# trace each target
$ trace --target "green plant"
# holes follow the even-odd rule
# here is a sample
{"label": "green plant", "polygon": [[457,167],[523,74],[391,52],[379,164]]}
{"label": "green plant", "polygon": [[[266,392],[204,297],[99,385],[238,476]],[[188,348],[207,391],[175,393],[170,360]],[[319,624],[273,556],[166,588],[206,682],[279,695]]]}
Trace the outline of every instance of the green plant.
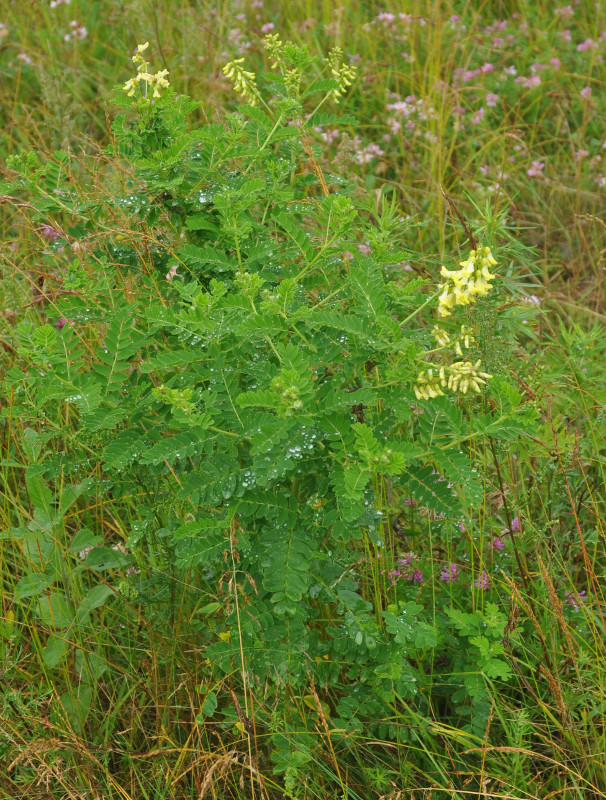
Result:
{"label": "green plant", "polygon": [[[469,233],[471,252],[457,270],[443,268],[438,289],[439,258],[426,256],[423,277],[411,277],[401,263],[415,256],[405,245],[413,225],[384,194],[378,203],[353,201],[347,176],[323,173],[311,129],[338,121],[325,107],[341,96],[354,74],[333,49],[323,70],[306,49],[271,37],[266,42],[276,70],[258,78],[235,60],[225,71],[252,102],[219,124],[189,127],[196,103],[173,92],[163,71],[151,72],[138,51],[138,78],[118,90],[112,145],[95,159],[25,154],[13,158],[7,196],[27,201],[32,223],[54,231],[41,257],[58,290],[52,294],[54,324],[19,323],[15,340],[17,358],[8,375],[12,417],[25,427],[21,443],[8,449],[8,471],[25,468],[26,500],[15,477],[8,480],[17,499],[32,506],[32,521],[7,533],[27,570],[14,587],[23,614],[45,632],[40,654],[47,669],[79,674],[78,692],[66,687],[58,702],[76,734],[91,726],[97,684],[109,666],[86,627],[103,614],[186,628],[204,654],[199,706],[188,723],[244,742],[249,754],[265,734],[272,767],[292,797],[325,736],[335,763],[321,763],[327,785],[347,790],[334,753],[369,735],[428,748],[430,716],[459,717],[464,733],[479,742],[487,735],[495,693],[512,678],[503,642],[508,621],[494,588],[502,572],[523,579],[527,572],[517,549],[500,560],[471,537],[457,543],[452,532],[494,526],[483,503],[488,472],[478,474],[479,452],[501,454],[538,424],[538,410],[509,378],[523,321],[533,312],[509,300],[516,288],[515,271],[503,276],[498,264],[528,256],[489,209]],[[258,701],[269,685],[280,700],[277,710]],[[113,521],[108,527],[91,510],[98,503]],[[158,657],[167,672],[179,656],[174,652]],[[411,540],[423,542],[423,554],[402,551]],[[514,516],[506,512],[506,524],[513,541]],[[126,648],[115,660],[124,668]],[[434,326],[437,309],[446,319]],[[420,733],[402,722],[412,718]]]}

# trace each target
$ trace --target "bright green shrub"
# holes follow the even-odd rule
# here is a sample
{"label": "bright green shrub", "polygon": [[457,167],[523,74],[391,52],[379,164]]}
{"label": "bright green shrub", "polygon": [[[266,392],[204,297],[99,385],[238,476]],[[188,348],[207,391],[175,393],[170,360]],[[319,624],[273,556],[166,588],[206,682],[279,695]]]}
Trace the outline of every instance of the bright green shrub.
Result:
{"label": "bright green shrub", "polygon": [[[522,312],[507,300],[498,270],[517,249],[496,250],[496,265],[478,245],[458,269],[454,253],[440,277],[437,257],[416,278],[402,268],[408,223],[390,202],[354,203],[346,176],[322,175],[306,131],[335,118],[319,108],[338,97],[354,75],[334,50],[327,61],[328,77],[305,84],[313,62],[307,50],[269,38],[268,48],[277,68],[258,82],[236,61],[225,70],[252,102],[217,124],[189,129],[186,116],[197,104],[165,87],[166,74],[149,72],[140,47],[137,75],[117,96],[123,113],[115,119],[110,150],[84,164],[62,152],[46,160],[30,154],[12,160],[19,175],[6,190],[29,199],[33,222],[54,232],[42,257],[62,289],[53,301],[55,319],[41,325],[23,321],[18,330],[18,362],[9,373],[13,411],[31,429],[26,484],[39,524],[12,533],[26,552],[42,551],[16,589],[51,632],[46,661],[52,668],[68,655],[72,626],[121,595],[154,613],[179,590],[214,680],[239,672],[242,686],[260,691],[269,683],[300,692],[312,681],[335,702],[325,712],[343,735],[375,724],[380,736],[405,738],[407,729],[395,726],[401,701],[427,707],[428,665],[445,658],[443,698],[482,736],[489,709],[488,686],[511,675],[501,642],[507,617],[494,603],[471,602],[491,590],[485,563],[465,571],[465,585],[425,574],[412,554],[404,555],[406,508],[415,503],[439,542],[469,518],[485,492],[469,445],[514,441],[532,426],[537,412],[506,379]],[[76,529],[65,512],[92,494],[124,519],[128,553],[100,531]],[[292,773],[313,757],[313,738],[282,736],[288,721],[268,718],[276,771]],[[475,234],[494,247],[508,239],[495,219]],[[423,601],[432,581],[446,614]],[[200,719],[217,715],[217,696],[210,694]],[[55,546],[65,540],[71,553],[67,564]],[[70,583],[74,569],[80,573],[79,597]],[[226,723],[239,722],[230,709],[222,708]]]}

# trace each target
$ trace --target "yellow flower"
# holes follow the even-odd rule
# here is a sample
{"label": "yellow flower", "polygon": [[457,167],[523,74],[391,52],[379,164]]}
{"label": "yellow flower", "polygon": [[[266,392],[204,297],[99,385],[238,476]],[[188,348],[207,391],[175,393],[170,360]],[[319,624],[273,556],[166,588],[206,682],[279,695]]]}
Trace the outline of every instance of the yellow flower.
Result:
{"label": "yellow flower", "polygon": [[124,83],[123,89],[129,97],[135,96],[137,87],[143,82],[145,84],[144,97],[148,98],[148,87],[152,92],[152,98],[159,98],[161,95],[161,89],[167,88],[171,85],[165,77],[170,73],[165,69],[153,74],[148,71],[148,65],[144,58],[141,54],[149,47],[149,42],[138,45],[136,54],[132,56],[132,60],[137,66],[137,75]]}
{"label": "yellow flower", "polygon": [[480,370],[481,361],[479,360],[474,364],[468,361],[453,363],[449,368],[448,388],[453,391],[465,394],[470,390],[477,393],[481,391],[481,385],[483,385],[493,376]]}
{"label": "yellow flower", "polygon": [[138,75],[134,78],[131,78],[124,84],[123,89],[131,97],[135,95],[136,88],[140,80],[140,75]]}
{"label": "yellow flower", "polygon": [[466,326],[462,325],[460,330],[460,334],[455,344],[455,352],[459,357],[463,358],[463,352],[462,347],[469,349],[472,343],[475,343],[475,339],[471,333],[470,329]]}
{"label": "yellow flower", "polygon": [[451,308],[455,305],[467,305],[475,303],[476,297],[485,296],[492,288],[490,281],[494,279],[495,275],[491,273],[489,267],[497,263],[488,246],[481,246],[476,250],[471,250],[467,259],[459,263],[460,270],[449,270],[443,265],[441,269],[441,275],[446,281],[438,287],[442,290],[439,300],[438,312],[440,316],[449,316]]}
{"label": "yellow flower", "polygon": [[343,52],[341,48],[336,45],[329,53],[325,61],[329,66],[332,77],[338,84],[334,89],[330,90],[330,95],[335,102],[338,103],[341,95],[345,93],[347,87],[351,85],[357,73],[357,67],[342,62]]}
{"label": "yellow flower", "polygon": [[222,71],[227,78],[234,81],[234,91],[238,92],[242,97],[249,97],[249,101],[252,106],[256,105],[257,100],[259,99],[260,95],[256,82],[256,77],[254,73],[243,69],[241,65],[244,61],[244,57],[239,59],[235,59],[224,66]]}
{"label": "yellow flower", "polygon": [[432,328],[432,333],[439,347],[445,347],[449,345],[451,341],[450,336],[447,331],[441,330],[437,325]]}
{"label": "yellow flower", "polygon": [[454,292],[455,300],[456,305],[467,305],[474,302],[473,281],[469,284],[462,287],[455,286]]}
{"label": "yellow flower", "polygon": [[469,361],[462,361],[438,368],[430,367],[426,370],[421,370],[418,374],[413,390],[418,400],[426,400],[444,395],[444,388],[463,394],[470,392],[480,393],[482,387],[493,376],[481,370],[481,361],[477,360],[475,364]]}
{"label": "yellow flower", "polygon": [[274,69],[282,62],[281,54],[283,47],[283,43],[280,39],[278,34],[270,34],[272,33],[266,35],[265,40],[265,47],[270,59],[274,61],[271,68]]}
{"label": "yellow flower", "polygon": [[447,285],[443,285],[443,290],[439,298],[438,314],[443,317],[450,316],[451,312],[450,310],[455,304],[456,299],[454,293],[450,291]]}
{"label": "yellow flower", "polygon": [[444,395],[442,388],[446,383],[444,368],[436,372],[432,367],[426,371],[419,372],[416,383],[414,387],[414,392],[417,399],[428,399]]}

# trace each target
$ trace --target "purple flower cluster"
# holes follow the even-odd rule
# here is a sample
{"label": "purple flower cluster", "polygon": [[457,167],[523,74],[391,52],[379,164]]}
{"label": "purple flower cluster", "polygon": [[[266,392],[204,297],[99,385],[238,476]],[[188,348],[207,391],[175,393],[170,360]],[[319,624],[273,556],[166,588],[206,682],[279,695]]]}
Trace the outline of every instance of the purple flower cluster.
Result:
{"label": "purple flower cluster", "polygon": [[451,562],[443,567],[440,573],[440,581],[449,583],[458,580],[459,576],[459,568],[455,563]]}
{"label": "purple flower cluster", "polygon": [[579,609],[583,602],[587,600],[587,594],[585,590],[577,591],[570,591],[566,590],[564,593],[564,602],[569,605],[572,606],[575,611]]}
{"label": "purple flower cluster", "polygon": [[396,583],[398,579],[402,577],[413,583],[418,584],[423,582],[423,571],[417,567],[410,569],[412,565],[413,560],[417,559],[417,555],[412,552],[408,552],[396,560],[399,567],[389,570],[387,573],[389,579],[392,584]]}
{"label": "purple flower cluster", "polygon": [[474,585],[484,591],[488,591],[490,588],[490,579],[486,571],[484,569],[480,576],[474,581]]}
{"label": "purple flower cluster", "polygon": [[44,239],[51,243],[56,242],[60,235],[59,232],[49,225],[45,225],[39,230]]}

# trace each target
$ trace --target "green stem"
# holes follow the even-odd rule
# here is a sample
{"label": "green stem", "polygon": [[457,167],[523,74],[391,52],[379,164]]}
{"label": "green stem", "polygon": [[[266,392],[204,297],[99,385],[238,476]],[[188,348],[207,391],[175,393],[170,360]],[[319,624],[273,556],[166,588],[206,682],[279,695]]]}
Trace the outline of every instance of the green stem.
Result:
{"label": "green stem", "polygon": [[243,437],[236,433],[229,431],[224,430],[213,426],[208,426],[207,429],[213,432],[224,435],[234,438],[246,438],[248,437]]}
{"label": "green stem", "polygon": [[433,294],[421,305],[400,324],[405,325],[421,312],[426,306],[430,304],[433,300],[439,296],[441,290],[438,290]]}
{"label": "green stem", "polygon": [[319,103],[311,113],[306,120],[304,124],[308,124],[316,113],[329,98],[330,96],[328,93]]}
{"label": "green stem", "polygon": [[326,250],[336,239],[338,234],[335,233],[331,240],[325,244],[309,264],[307,264],[295,278],[295,281],[299,281],[316,263],[322,256]]}
{"label": "green stem", "polygon": [[[281,123],[284,117],[283,111],[279,116],[274,126],[268,135],[265,141],[259,150],[257,156],[261,154],[266,148],[270,143],[275,132]],[[254,165],[256,161],[251,161],[248,167],[243,174],[247,174]]]}
{"label": "green stem", "polygon": [[[239,242],[237,234],[234,235],[235,246],[237,257],[239,268],[242,268],[242,263],[240,250],[239,246]],[[236,220],[234,216],[233,218],[234,226],[236,225]]]}

